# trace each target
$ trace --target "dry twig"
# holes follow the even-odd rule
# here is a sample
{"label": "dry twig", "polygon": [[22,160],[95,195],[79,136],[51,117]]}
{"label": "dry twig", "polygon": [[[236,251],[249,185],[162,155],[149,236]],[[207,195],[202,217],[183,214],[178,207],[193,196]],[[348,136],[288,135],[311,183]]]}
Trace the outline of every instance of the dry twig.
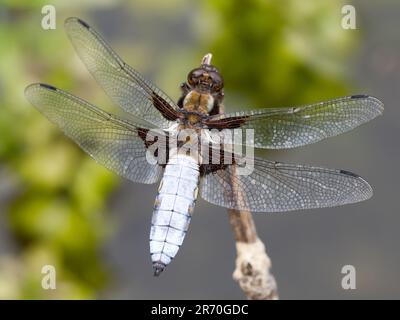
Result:
{"label": "dry twig", "polygon": [[[277,287],[276,282],[273,276],[270,272],[271,262],[266,252],[263,242],[258,238],[253,218],[250,211],[228,209],[229,220],[233,230],[236,243],[237,256],[236,261],[236,268],[233,274],[234,281],[237,281],[248,299],[257,300],[274,300],[278,299]],[[237,197],[243,197],[244,195],[241,190],[233,190]],[[245,198],[236,200],[239,203],[245,203]],[[233,167],[232,175],[236,175],[236,171]],[[239,186],[233,185],[237,188]]]}
{"label": "dry twig", "polygon": [[252,216],[250,212],[246,211],[228,210],[230,222],[235,236],[237,253],[236,266],[233,276],[234,280],[237,281],[248,299],[255,300],[274,300],[278,299],[278,295],[276,282],[273,276],[270,272],[271,262],[266,252],[263,242],[258,238]]}

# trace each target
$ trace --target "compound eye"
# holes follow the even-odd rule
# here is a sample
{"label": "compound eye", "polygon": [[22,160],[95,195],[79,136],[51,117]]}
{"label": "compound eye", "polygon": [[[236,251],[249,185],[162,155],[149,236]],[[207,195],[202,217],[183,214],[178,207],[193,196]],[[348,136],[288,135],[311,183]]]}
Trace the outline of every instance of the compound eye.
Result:
{"label": "compound eye", "polygon": [[189,85],[193,85],[192,86],[199,82],[199,79],[202,75],[203,74],[203,70],[201,69],[193,69],[188,75],[188,81]]}
{"label": "compound eye", "polygon": [[197,69],[196,69],[192,71],[192,75],[197,78],[203,76],[203,75],[205,71],[201,68]]}
{"label": "compound eye", "polygon": [[202,76],[204,72],[203,69],[195,69],[191,71],[188,76],[188,79],[192,79],[192,81],[195,81],[197,77],[198,78]]}
{"label": "compound eye", "polygon": [[213,81],[213,88],[216,90],[220,90],[223,86],[223,80],[221,76],[218,73],[214,72],[210,74],[212,75],[211,76]]}
{"label": "compound eye", "polygon": [[192,86],[194,85],[194,79],[193,81],[192,77],[189,76],[188,79],[188,84]]}

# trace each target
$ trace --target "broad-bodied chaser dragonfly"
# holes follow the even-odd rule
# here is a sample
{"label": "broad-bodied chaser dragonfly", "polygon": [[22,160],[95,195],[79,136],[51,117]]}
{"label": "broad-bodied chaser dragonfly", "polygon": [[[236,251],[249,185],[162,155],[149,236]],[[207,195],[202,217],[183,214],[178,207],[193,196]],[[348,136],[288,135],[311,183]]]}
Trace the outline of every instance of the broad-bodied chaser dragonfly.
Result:
{"label": "broad-bodied chaser dragonfly", "polygon": [[163,151],[166,155],[165,163],[148,161],[147,151],[159,139],[147,140],[150,131],[165,132],[165,140],[173,140],[182,130],[193,129],[196,134],[206,132],[208,151],[214,151],[212,132],[223,132],[237,130],[253,130],[252,147],[269,149],[284,149],[302,146],[346,132],[374,118],[383,112],[383,104],[375,97],[364,95],[355,95],[298,107],[274,109],[264,109],[226,114],[220,111],[224,95],[222,74],[211,63],[211,54],[205,55],[200,66],[189,72],[186,82],[181,85],[182,95],[176,104],[166,94],[124,62],[95,30],[79,18],[68,18],[65,23],[67,33],[80,58],[111,99],[130,115],[126,117],[118,117],[106,112],[79,98],[47,84],[32,84],[26,88],[25,93],[28,100],[51,121],[60,127],[62,131],[98,162],[121,176],[138,183],[153,184],[161,180],[153,211],[150,238],[150,251],[155,275],[159,275],[176,255],[188,229],[197,195],[213,204],[233,209],[257,212],[275,212],[337,206],[366,200],[372,196],[372,187],[359,176],[349,171],[275,162],[256,157],[246,160],[252,163],[252,172],[238,175],[236,171],[240,166],[239,156],[232,151],[230,155],[232,160],[228,165],[225,161],[226,149],[218,161],[203,161],[204,151],[198,158],[176,148],[166,147],[155,151],[154,155]]}

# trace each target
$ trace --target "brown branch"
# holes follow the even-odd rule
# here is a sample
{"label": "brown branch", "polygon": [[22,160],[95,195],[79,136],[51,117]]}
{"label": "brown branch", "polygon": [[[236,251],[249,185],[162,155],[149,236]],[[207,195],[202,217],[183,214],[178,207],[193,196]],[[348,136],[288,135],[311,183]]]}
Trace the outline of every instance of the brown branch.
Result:
{"label": "brown branch", "polygon": [[237,256],[236,261],[236,267],[233,276],[234,280],[238,283],[248,299],[255,300],[274,300],[278,299],[278,295],[276,282],[273,276],[270,272],[271,266],[271,262],[266,252],[263,242],[258,238],[253,219],[251,213],[247,211],[240,211],[228,209],[229,220],[233,230],[236,243]]}
{"label": "brown branch", "polygon": [[[271,262],[266,252],[264,244],[258,237],[251,212],[228,209],[229,220],[233,231],[236,244],[237,255],[236,260],[236,267],[233,274],[233,279],[238,283],[248,299],[255,300],[275,300],[279,298],[275,279],[270,272],[271,266]],[[211,61],[211,54],[207,54],[202,61],[207,60],[209,64]],[[239,190],[233,190],[239,197],[243,197],[243,193]],[[224,106],[220,104],[219,112],[224,113]],[[232,172],[235,176],[235,169],[233,168]],[[235,183],[233,186],[239,187]]]}
{"label": "brown branch", "polygon": [[[263,242],[258,238],[253,218],[251,212],[242,210],[236,210],[228,209],[229,220],[233,230],[236,243],[237,256],[236,261],[236,268],[233,274],[234,281],[237,281],[248,299],[257,300],[267,300],[278,299],[277,287],[274,277],[270,272],[271,262],[266,252]],[[236,199],[236,203],[245,203],[243,191],[236,188],[240,187],[236,184],[232,184],[233,193],[240,199]],[[232,169],[232,176],[236,175],[235,166]]]}

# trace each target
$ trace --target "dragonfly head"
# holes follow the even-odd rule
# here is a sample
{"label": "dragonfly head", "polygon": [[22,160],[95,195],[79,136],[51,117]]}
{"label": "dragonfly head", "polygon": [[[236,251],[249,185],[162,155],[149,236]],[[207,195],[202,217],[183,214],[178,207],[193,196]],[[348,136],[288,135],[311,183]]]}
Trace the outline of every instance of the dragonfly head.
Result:
{"label": "dragonfly head", "polygon": [[201,66],[190,71],[187,78],[188,84],[190,88],[202,92],[213,94],[218,94],[222,92],[224,84],[223,79],[216,67],[210,64],[211,60],[211,54],[206,54],[202,60]]}

